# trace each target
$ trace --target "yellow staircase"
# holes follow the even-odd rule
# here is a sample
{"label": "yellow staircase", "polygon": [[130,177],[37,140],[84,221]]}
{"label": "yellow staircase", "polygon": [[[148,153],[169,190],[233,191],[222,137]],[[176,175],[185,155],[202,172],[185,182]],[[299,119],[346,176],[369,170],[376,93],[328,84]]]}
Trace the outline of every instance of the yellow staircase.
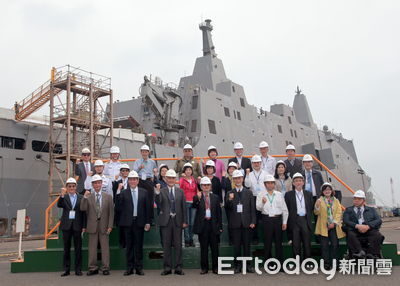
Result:
{"label": "yellow staircase", "polygon": [[[15,113],[15,119],[19,121],[23,120],[33,113],[45,104],[50,100],[51,84],[53,82],[57,79],[58,74],[54,68],[52,70],[51,79],[47,81],[38,88],[28,96],[21,101],[15,103],[14,107]],[[62,91],[62,90],[54,87],[54,95],[56,95]]]}

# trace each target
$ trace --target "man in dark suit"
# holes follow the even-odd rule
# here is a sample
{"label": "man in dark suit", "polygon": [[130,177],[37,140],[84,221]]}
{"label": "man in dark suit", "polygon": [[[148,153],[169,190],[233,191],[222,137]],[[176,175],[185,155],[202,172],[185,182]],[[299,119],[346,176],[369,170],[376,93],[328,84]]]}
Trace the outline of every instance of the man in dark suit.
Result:
{"label": "man in dark suit", "polygon": [[292,176],[296,173],[302,173],[303,169],[303,165],[301,160],[295,157],[296,152],[295,151],[295,147],[291,144],[286,147],[286,150],[287,158],[284,162],[286,166],[286,173],[288,173],[290,177],[294,177]]}
{"label": "man in dark suit", "polygon": [[158,223],[160,227],[163,241],[164,259],[164,269],[161,275],[167,275],[172,274],[172,255],[171,257],[172,246],[174,246],[175,254],[175,274],[180,275],[184,275],[182,268],[182,230],[188,226],[187,221],[186,199],[183,190],[175,186],[176,178],[176,173],[173,169],[169,169],[166,174],[167,187],[161,189],[158,183],[155,189],[155,201],[160,211],[158,219]]}
{"label": "man in dark suit", "polygon": [[137,275],[144,275],[143,268],[143,243],[144,231],[150,231],[150,212],[151,206],[146,189],[140,188],[138,187],[139,179],[137,172],[131,171],[128,176],[128,187],[122,191],[118,190],[116,194],[116,211],[119,215],[119,226],[123,228],[125,233],[127,264],[127,271],[123,274],[126,276],[134,274],[134,268]]}
{"label": "man in dark suit", "polygon": [[197,196],[194,196],[193,201],[193,207],[197,209],[195,217],[193,230],[196,235],[198,233],[201,251],[201,270],[200,274],[207,274],[209,269],[208,256],[208,249],[211,248],[212,262],[212,270],[214,274],[218,274],[218,248],[219,236],[222,231],[222,214],[219,197],[211,192],[211,180],[207,177],[203,177],[200,182],[201,191],[197,192]]}
{"label": "man in dark suit", "polygon": [[75,179],[77,182],[77,191],[79,194],[84,195],[85,191],[90,190],[92,186],[91,185],[91,177],[94,173],[94,166],[91,162],[91,153],[89,149],[85,147],[82,151],[82,157],[81,162],[78,163],[75,168]]}
{"label": "man in dark suit", "polygon": [[311,192],[303,191],[304,179],[300,173],[293,174],[293,183],[296,189],[285,193],[285,201],[289,212],[288,223],[288,229],[291,233],[292,237],[292,246],[294,258],[298,255],[301,257],[301,245],[304,251],[303,259],[311,257],[311,248],[312,226],[311,220],[314,206]]}
{"label": "man in dark suit", "polygon": [[[121,164],[120,169],[120,177],[116,180],[112,182],[112,186],[114,203],[116,202],[116,195],[118,191],[120,192],[123,190],[128,188],[128,175],[130,171],[130,168],[128,164]],[[123,227],[119,227],[119,244],[121,248],[125,248],[126,245],[125,240],[125,232]],[[115,215],[114,217],[116,226],[119,226],[119,221],[120,215],[117,209],[115,209]]]}
{"label": "man in dark suit", "polygon": [[303,156],[303,160],[304,169],[302,173],[302,174],[305,180],[305,184],[304,189],[312,194],[314,202],[315,204],[316,199],[320,197],[321,195],[321,187],[324,183],[321,172],[314,169],[313,168],[313,159],[311,155],[307,154]]}
{"label": "man in dark suit", "polygon": [[[228,226],[231,230],[233,240],[235,263],[234,261],[235,273],[240,273],[242,270],[242,266],[236,258],[241,256],[241,249],[243,246],[243,257],[250,257],[250,239],[251,229],[254,229],[256,222],[256,217],[254,201],[252,192],[243,186],[243,174],[239,170],[235,170],[232,175],[234,183],[236,187],[227,194],[227,199],[225,205],[229,214],[229,219]],[[254,273],[254,268],[249,264],[247,266],[247,272]]]}
{"label": "man in dark suit", "polygon": [[248,158],[243,157],[243,147],[242,143],[238,142],[237,141],[234,145],[234,147],[235,157],[228,160],[228,165],[230,162],[234,162],[237,164],[238,168],[238,170],[242,171],[243,174],[246,175],[246,170],[249,169],[251,173],[252,169],[251,160]]}
{"label": "man in dark suit", "polygon": [[60,228],[63,234],[64,250],[63,262],[64,268],[64,272],[61,276],[68,276],[70,273],[70,255],[72,237],[74,241],[75,263],[75,273],[78,277],[82,275],[81,269],[82,261],[82,232],[85,232],[86,226],[86,213],[80,210],[80,206],[83,196],[76,193],[76,188],[77,184],[75,178],[69,178],[66,182],[66,187],[61,189],[61,195],[57,203],[58,207],[63,209],[62,216],[60,222]]}
{"label": "man in dark suit", "polygon": [[[380,217],[374,208],[365,205],[365,194],[362,190],[358,190],[353,197],[353,206],[346,208],[346,209],[343,215],[343,220],[347,234],[348,246],[354,258],[364,259],[365,258],[372,259],[380,257],[380,248],[382,241],[382,236],[379,231],[382,221]],[[367,253],[362,249],[361,240],[365,238],[368,242],[368,246]]]}

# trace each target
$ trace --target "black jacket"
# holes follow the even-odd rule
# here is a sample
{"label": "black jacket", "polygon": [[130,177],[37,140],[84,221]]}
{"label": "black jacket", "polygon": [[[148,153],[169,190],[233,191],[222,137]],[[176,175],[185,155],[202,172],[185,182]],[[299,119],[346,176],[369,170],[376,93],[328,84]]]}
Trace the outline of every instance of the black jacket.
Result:
{"label": "black jacket", "polygon": [[[292,229],[295,224],[296,224],[297,214],[296,192],[297,191],[293,190],[285,193],[285,201],[289,212],[288,221],[288,230]],[[303,191],[305,203],[307,224],[310,231],[312,230],[312,216],[314,207],[313,202],[313,198],[311,193],[307,191]]]}
{"label": "black jacket", "polygon": [[[316,196],[319,197],[321,196],[321,187],[323,184],[324,183],[321,172],[316,170],[312,169],[312,177],[315,187],[316,192]],[[305,169],[304,171],[303,169],[302,174],[304,178],[304,182],[306,185],[306,180]]]}
{"label": "black jacket", "polygon": [[[244,173],[246,174],[246,169],[250,169],[251,172],[252,170],[251,160],[249,158],[243,157],[242,156],[241,166],[239,166],[239,169],[243,169],[245,171]],[[239,163],[236,157],[233,158],[230,158],[228,161],[228,165],[231,162]]]}
{"label": "black jacket", "polygon": [[[368,225],[371,229],[375,229],[379,230],[380,226],[381,228],[382,221],[379,215],[375,209],[371,207],[365,206],[364,205],[364,210],[363,214],[364,222],[363,224]],[[355,227],[358,223],[359,225],[356,213],[354,210],[354,206],[350,206],[352,207],[347,207],[343,215],[343,222],[346,228],[350,230],[355,230]]]}
{"label": "black jacket", "polygon": [[[219,197],[214,194],[210,193],[210,202],[211,220],[212,230],[214,234],[220,234],[222,230],[222,213],[219,200]],[[193,231],[195,234],[199,234],[203,233],[206,209],[205,206],[205,198],[203,194],[199,201],[197,194],[193,198],[193,207],[197,209],[194,222]]]}
{"label": "black jacket", "polygon": [[[60,197],[57,203],[57,207],[62,208],[63,210],[62,215],[60,219],[60,230],[67,230],[82,231],[82,228],[86,228],[87,221],[86,216],[86,212],[80,210],[80,206],[83,196],[77,193],[77,200],[74,208],[72,208],[72,204],[68,193],[63,197],[65,198]],[[75,219],[69,219],[69,213],[71,210],[75,210]]]}
{"label": "black jacket", "polygon": [[286,173],[288,173],[290,177],[294,177],[292,176],[296,173],[302,173],[303,171],[303,165],[301,160],[295,157],[293,167],[287,158],[284,162],[286,166]]}
{"label": "black jacket", "polygon": [[[227,194],[225,206],[229,214],[229,220],[228,224],[229,228],[238,228],[243,227],[248,228],[252,224],[256,224],[256,219],[255,204],[252,193],[248,188],[243,187],[240,198],[236,188],[231,191]],[[242,214],[237,212],[237,206],[240,202],[243,206]],[[230,193],[234,193],[234,200],[229,200]]]}
{"label": "black jacket", "polygon": [[[126,189],[122,190],[120,194],[116,195],[115,209],[118,214],[119,219],[118,224],[121,227],[128,227],[132,225],[133,213],[133,200],[131,191],[130,187]],[[137,221],[137,226],[142,227],[146,224],[150,224],[150,216],[151,204],[146,189],[138,187],[138,197]]]}
{"label": "black jacket", "polygon": [[[211,180],[212,186],[212,193],[218,196],[220,202],[223,202],[222,193],[222,185],[220,179],[218,177],[214,176]],[[199,188],[200,190],[200,185]]]}

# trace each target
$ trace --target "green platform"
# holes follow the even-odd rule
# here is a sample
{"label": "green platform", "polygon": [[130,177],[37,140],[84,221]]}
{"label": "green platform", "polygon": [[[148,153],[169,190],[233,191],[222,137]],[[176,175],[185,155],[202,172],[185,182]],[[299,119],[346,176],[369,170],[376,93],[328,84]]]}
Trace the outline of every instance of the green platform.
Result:
{"label": "green platform", "polygon": [[[62,236],[60,233],[58,239],[49,239],[47,242],[47,249],[43,250],[24,251],[24,262],[11,262],[11,272],[15,273],[28,272],[45,272],[62,271],[63,251],[63,245]],[[145,233],[144,242],[144,269],[162,269],[163,263],[163,252],[160,243],[159,229],[156,225],[149,232]],[[118,229],[114,229],[110,236],[110,264],[111,270],[122,270],[126,269],[125,249],[120,248],[118,244],[119,234]],[[183,267],[187,269],[200,269],[200,247],[190,247],[188,248],[183,248]],[[400,255],[397,254],[397,244],[383,244],[382,251],[385,258],[392,259],[393,265],[400,265]],[[226,219],[224,218],[224,231],[221,237],[220,252],[220,256],[233,256],[233,248],[228,243],[228,237]],[[83,261],[82,270],[87,270],[88,253],[87,244],[87,235],[85,235],[83,241]],[[263,244],[251,245],[252,256],[263,257]],[[320,246],[313,241],[312,246],[312,256],[319,259],[320,255]],[[286,242],[284,242],[284,257],[288,258],[292,256],[292,247]],[[342,256],[346,252],[347,248],[345,240],[340,240],[340,252]],[[71,262],[74,262],[74,255],[72,250]],[[260,232],[260,241],[262,241],[262,235],[261,228],[259,228]]]}

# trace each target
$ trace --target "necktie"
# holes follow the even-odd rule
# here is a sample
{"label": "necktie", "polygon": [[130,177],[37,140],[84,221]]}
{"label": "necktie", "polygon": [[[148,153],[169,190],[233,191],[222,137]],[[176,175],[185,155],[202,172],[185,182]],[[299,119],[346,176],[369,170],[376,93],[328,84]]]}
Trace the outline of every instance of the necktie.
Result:
{"label": "necktie", "polygon": [[76,201],[76,197],[77,196],[74,195],[70,196],[70,197],[72,208],[73,210],[75,207]]}
{"label": "necktie", "polygon": [[208,194],[205,198],[205,203],[206,209],[210,209],[210,202]]}
{"label": "necktie", "polygon": [[174,189],[170,188],[169,195],[170,202],[171,204],[170,209],[171,213],[175,214],[176,213],[175,204],[175,200],[173,192],[173,190]]}
{"label": "necktie", "polygon": [[88,177],[90,172],[89,167],[89,163],[85,163],[86,174]]}
{"label": "necktie", "polygon": [[362,217],[361,212],[361,207],[357,207],[357,218],[360,219],[361,219],[361,215]]}
{"label": "necktie", "polygon": [[307,185],[309,189],[307,189],[307,191],[312,192],[312,183],[311,172],[308,172],[307,175]]}
{"label": "necktie", "polygon": [[100,195],[98,192],[96,195],[96,209],[97,219],[100,219],[101,215],[100,199]]}
{"label": "necktie", "polygon": [[239,198],[239,202],[241,199],[241,190],[237,190]]}
{"label": "necktie", "polygon": [[137,215],[137,193],[135,189],[133,190],[132,191],[133,210],[133,216],[136,217]]}

